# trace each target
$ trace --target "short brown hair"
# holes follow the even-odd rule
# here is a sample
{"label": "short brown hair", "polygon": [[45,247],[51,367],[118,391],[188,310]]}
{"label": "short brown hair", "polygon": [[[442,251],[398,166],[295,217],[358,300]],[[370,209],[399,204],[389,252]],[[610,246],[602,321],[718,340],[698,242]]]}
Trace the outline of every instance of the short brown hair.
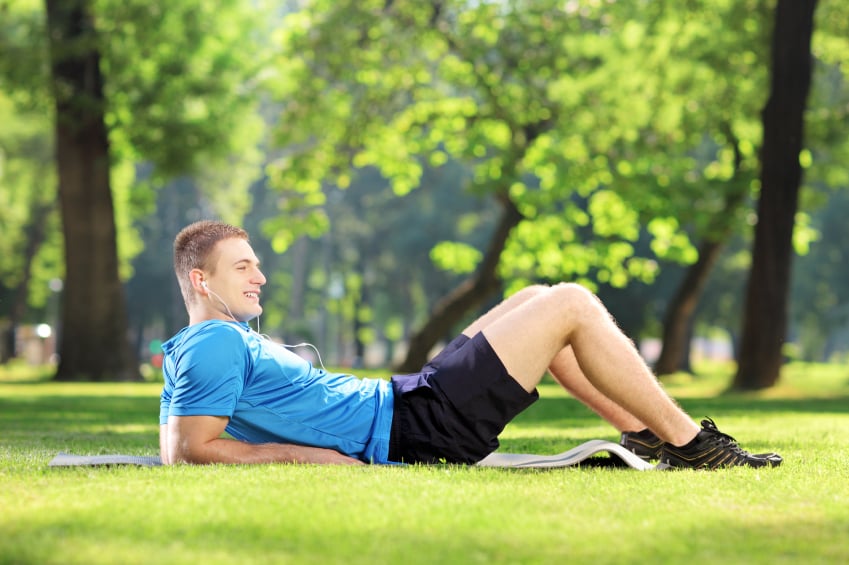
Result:
{"label": "short brown hair", "polygon": [[194,295],[188,275],[192,269],[198,268],[211,271],[215,263],[209,259],[215,246],[221,240],[233,238],[243,239],[249,241],[248,233],[241,228],[215,220],[201,220],[188,225],[179,232],[174,241],[174,269],[186,306],[191,302]]}

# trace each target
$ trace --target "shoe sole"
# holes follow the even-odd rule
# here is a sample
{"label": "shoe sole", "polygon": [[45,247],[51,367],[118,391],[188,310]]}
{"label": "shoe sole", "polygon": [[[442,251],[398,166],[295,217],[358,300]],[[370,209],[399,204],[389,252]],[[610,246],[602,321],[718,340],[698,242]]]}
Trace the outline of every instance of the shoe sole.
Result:
{"label": "shoe sole", "polygon": [[[770,463],[761,467],[768,468],[772,468],[780,466],[784,459],[779,455],[775,453],[762,453],[760,454],[752,454],[753,458],[769,460]],[[714,468],[706,467],[693,468],[695,467],[678,466],[674,466],[664,462],[660,461],[655,467],[656,470],[679,470],[683,469],[706,470],[712,470],[720,468],[727,468],[722,466]],[[734,465],[746,467],[747,465]]]}

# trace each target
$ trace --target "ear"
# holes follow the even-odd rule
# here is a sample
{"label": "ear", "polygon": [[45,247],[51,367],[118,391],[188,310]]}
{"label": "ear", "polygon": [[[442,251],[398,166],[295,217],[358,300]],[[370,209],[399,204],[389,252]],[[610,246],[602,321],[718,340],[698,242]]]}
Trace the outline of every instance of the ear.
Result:
{"label": "ear", "polygon": [[194,291],[200,295],[204,296],[208,294],[208,290],[205,285],[205,276],[202,270],[196,268],[191,270],[188,275],[191,284]]}

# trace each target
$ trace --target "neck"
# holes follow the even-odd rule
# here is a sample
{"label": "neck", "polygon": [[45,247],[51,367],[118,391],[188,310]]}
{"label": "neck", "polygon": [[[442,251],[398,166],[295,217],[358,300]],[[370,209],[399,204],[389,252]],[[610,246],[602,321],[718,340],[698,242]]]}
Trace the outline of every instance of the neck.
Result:
{"label": "neck", "polygon": [[189,311],[189,325],[192,325],[211,320],[216,320],[236,322],[239,321],[227,314],[216,311],[211,311],[204,308],[194,309]]}

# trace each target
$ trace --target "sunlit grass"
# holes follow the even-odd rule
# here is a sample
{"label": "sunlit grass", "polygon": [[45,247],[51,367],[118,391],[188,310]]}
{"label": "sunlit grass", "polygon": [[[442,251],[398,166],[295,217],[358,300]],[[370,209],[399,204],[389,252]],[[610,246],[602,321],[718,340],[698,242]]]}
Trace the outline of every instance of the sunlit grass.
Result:
{"label": "sunlit grass", "polygon": [[[724,394],[733,373],[725,366],[697,367],[700,377],[677,375],[664,379],[664,385],[695,418],[710,416],[751,449],[779,451],[786,464],[772,470],[732,469],[719,472],[645,472],[605,469],[509,470],[438,466],[344,468],[288,465],[145,468],[128,467],[51,469],[46,465],[57,452],[155,454],[159,384],[44,383],[39,376],[0,375],[0,563],[547,563],[709,563],[841,563],[848,559],[849,493],[845,479],[849,458],[845,437],[849,424],[849,369],[839,366],[790,365],[778,387],[761,393]],[[593,438],[617,439],[615,431],[549,381],[540,386],[541,399],[504,431],[502,450],[553,454]]]}
{"label": "sunlit grass", "polygon": [[33,365],[25,362],[19,359],[14,359],[6,364],[0,366],[0,384],[16,382],[19,383],[44,381],[50,379],[55,372],[55,366],[51,365]]}

